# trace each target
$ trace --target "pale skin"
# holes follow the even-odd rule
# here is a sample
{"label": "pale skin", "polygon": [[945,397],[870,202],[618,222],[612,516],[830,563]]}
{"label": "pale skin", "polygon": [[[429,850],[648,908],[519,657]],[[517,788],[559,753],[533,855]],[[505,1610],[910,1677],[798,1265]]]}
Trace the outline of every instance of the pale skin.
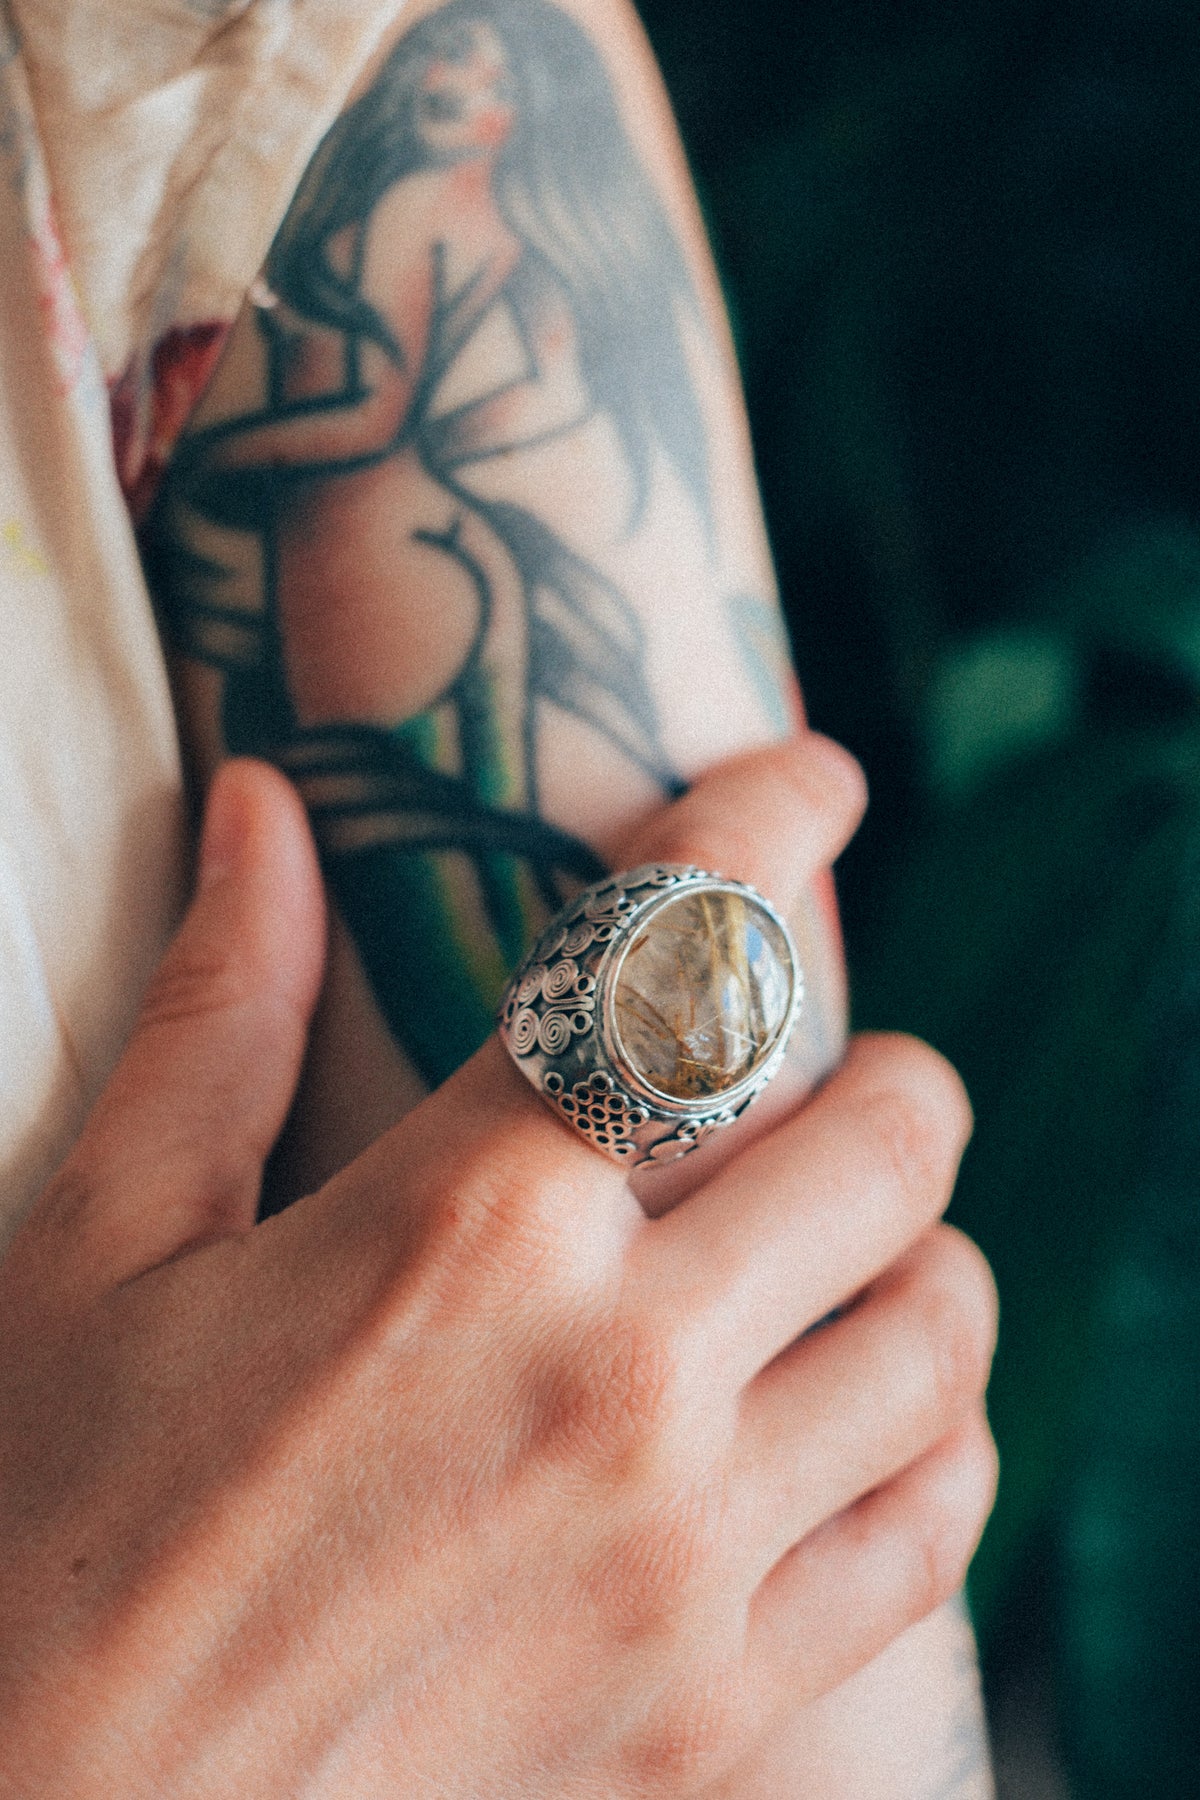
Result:
{"label": "pale skin", "polygon": [[[179,468],[272,488],[253,527],[205,510],[185,471],[167,494],[167,542],[220,568],[200,599],[273,618],[279,633],[279,674],[300,730],[425,722],[439,737],[434,767],[454,774],[464,708],[445,696],[476,652],[494,727],[489,803],[524,810],[627,864],[630,830],[660,807],[668,773],[693,777],[720,757],[772,738],[779,704],[795,704],[780,673],[766,701],[740,647],[728,598],[774,592],[724,321],[668,111],[632,15],[620,4],[564,7],[598,50],[646,193],[621,176],[631,212],[647,216],[646,192],[663,211],[646,229],[649,266],[670,266],[671,242],[681,246],[694,293],[663,292],[683,345],[679,381],[693,388],[708,474],[707,501],[685,479],[675,437],[663,430],[642,501],[616,409],[586,391],[583,318],[568,280],[551,279],[498,200],[497,182],[527,110],[504,0],[482,0],[453,50],[430,55],[414,80],[416,161],[355,221],[331,231],[326,249],[335,276],[354,280],[385,329],[380,339],[313,316],[304,299],[263,286],[237,327]],[[802,1684],[728,1778],[729,1796],[950,1795],[976,1800],[991,1792],[966,1623],[948,1610],[820,1704]],[[303,1191],[339,1170],[419,1099],[423,1085],[365,976],[356,939],[338,920],[313,1042],[281,1169],[291,1190]],[[628,638],[638,682],[598,711],[537,683],[535,622],[518,555],[489,504],[524,506],[604,583],[641,636]],[[783,1120],[840,1051],[843,1010],[836,933],[829,907],[801,882],[788,896],[803,933],[811,995],[790,1080],[762,1107],[741,1142]],[[748,785],[705,855],[684,844],[680,857],[734,873],[757,864],[761,847],[792,828]],[[190,735],[205,773],[226,751],[219,713],[225,676],[191,661],[183,670]],[[455,861],[446,876],[457,939],[490,950],[490,925],[467,867]],[[647,1179],[639,1198],[658,1212],[715,1177],[724,1152],[713,1146],[696,1165]],[[396,43],[444,9],[422,4],[405,10]],[[529,365],[519,379],[512,363],[511,322],[518,319]],[[426,1011],[446,1003],[431,980],[419,998]],[[531,262],[542,274],[532,302],[527,291]],[[436,404],[428,384],[436,368],[445,390]],[[768,866],[759,885],[781,901]],[[381,63],[359,85],[370,96]]]}
{"label": "pale skin", "polygon": [[[304,816],[291,789],[269,768],[241,761],[223,771],[210,798],[197,899],[147,998],[133,1041],[79,1142],[0,1267],[0,1523],[7,1551],[0,1589],[0,1791],[31,1800],[71,1795],[479,1800],[643,1800],[750,1793],[777,1724],[832,1691],[956,1589],[991,1501],[996,1467],[981,1404],[994,1335],[994,1295],[983,1258],[939,1221],[971,1121],[958,1079],[934,1053],[907,1039],[862,1039],[813,1101],[736,1155],[663,1219],[647,1219],[620,1174],[546,1112],[495,1042],[331,1183],[265,1225],[254,1225],[263,1161],[291,1095],[324,960],[324,899]],[[836,852],[862,806],[853,764],[808,738],[722,767],[628,844],[630,857],[718,854],[788,903]],[[752,862],[738,861],[728,823],[748,801],[764,824]]]}

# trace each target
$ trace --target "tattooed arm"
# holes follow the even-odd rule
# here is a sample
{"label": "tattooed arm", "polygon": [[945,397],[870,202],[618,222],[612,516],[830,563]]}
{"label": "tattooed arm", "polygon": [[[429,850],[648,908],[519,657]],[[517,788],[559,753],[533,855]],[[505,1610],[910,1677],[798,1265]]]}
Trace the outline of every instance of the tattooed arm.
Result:
{"label": "tattooed arm", "polygon": [[[773,592],[724,327],[694,216],[635,28],[617,11],[597,47],[567,13],[540,0],[454,0],[406,24],[316,155],[149,526],[167,623],[188,662],[185,686],[204,762],[230,749],[266,753],[290,771],[308,799],[346,931],[321,1030],[368,1071],[377,1103],[341,1108],[318,1060],[301,1132],[326,1160],[342,1160],[422,1083],[437,1082],[487,1033],[503,978],[535,927],[637,816],[714,758],[779,733],[792,698],[783,656],[745,655],[739,596]],[[805,1073],[809,1079],[836,1055],[842,1032],[841,982],[832,912],[814,907],[806,926],[811,986]],[[614,85],[603,51],[623,69]]]}
{"label": "tattooed arm", "polygon": [[[147,540],[165,620],[183,659],[181,689],[201,770],[231,751],[264,754],[293,776],[309,808],[337,912],[332,970],[289,1148],[296,1185],[343,1164],[486,1036],[505,977],[538,927],[643,815],[714,759],[780,734],[798,708],[768,597],[773,591],[727,334],[676,140],[638,28],[626,6],[526,0],[451,0],[412,7],[314,158],[148,525]],[[919,1764],[935,1774],[955,1697],[940,1646],[963,1628],[947,1619],[856,1680],[854,1697],[807,1709],[736,1793],[863,1795],[862,1768],[885,1770],[870,1793],[913,1795],[911,1756],[897,1760],[895,1720],[924,1691]],[[812,993],[791,1093],[834,1062],[845,1030],[840,958],[828,891],[797,922]]]}

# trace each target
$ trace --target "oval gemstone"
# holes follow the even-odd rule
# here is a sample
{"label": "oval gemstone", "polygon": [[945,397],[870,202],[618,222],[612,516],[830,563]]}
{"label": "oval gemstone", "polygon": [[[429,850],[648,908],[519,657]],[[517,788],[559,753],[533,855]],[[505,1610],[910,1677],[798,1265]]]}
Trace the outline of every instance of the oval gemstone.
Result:
{"label": "oval gemstone", "polygon": [[636,1078],[656,1092],[676,1101],[697,1101],[721,1096],[753,1075],[774,1050],[790,1016],[793,988],[791,959],[786,938],[770,914],[749,895],[717,890],[683,893],[667,902],[637,931],[618,969],[612,1004],[618,1054]]}

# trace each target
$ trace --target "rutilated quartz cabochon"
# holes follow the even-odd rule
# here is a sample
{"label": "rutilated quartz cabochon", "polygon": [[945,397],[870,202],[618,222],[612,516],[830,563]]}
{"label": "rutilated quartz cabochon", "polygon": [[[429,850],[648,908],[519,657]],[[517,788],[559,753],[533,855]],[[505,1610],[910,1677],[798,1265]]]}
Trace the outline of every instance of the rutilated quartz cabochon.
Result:
{"label": "rutilated quartz cabochon", "polygon": [[604,1153],[630,1166],[673,1160],[740,1116],[779,1067],[805,987],[788,928],[765,899],[743,885],[686,865],[650,864],[605,879],[575,897],[546,928],[509,984],[500,1011],[500,1034],[514,1061],[549,1105]]}
{"label": "rutilated quartz cabochon", "polygon": [[772,1053],[791,1015],[793,995],[792,961],[784,933],[765,907],[750,893],[719,888],[671,896],[651,914],[628,945],[612,978],[613,1050],[638,1083],[671,1102],[714,1101],[752,1077]]}

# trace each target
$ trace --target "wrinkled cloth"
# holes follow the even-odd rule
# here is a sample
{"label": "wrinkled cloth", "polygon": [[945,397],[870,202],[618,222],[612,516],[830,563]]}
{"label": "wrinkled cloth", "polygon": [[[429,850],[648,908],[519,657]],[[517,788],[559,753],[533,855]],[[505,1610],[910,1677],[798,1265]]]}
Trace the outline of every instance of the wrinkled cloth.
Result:
{"label": "wrinkled cloth", "polygon": [[403,0],[5,0],[0,0],[0,1247],[71,1142],[128,1033],[140,994],[178,916],[187,865],[180,763],[164,662],[137,551],[133,522],[215,360],[309,157]]}

